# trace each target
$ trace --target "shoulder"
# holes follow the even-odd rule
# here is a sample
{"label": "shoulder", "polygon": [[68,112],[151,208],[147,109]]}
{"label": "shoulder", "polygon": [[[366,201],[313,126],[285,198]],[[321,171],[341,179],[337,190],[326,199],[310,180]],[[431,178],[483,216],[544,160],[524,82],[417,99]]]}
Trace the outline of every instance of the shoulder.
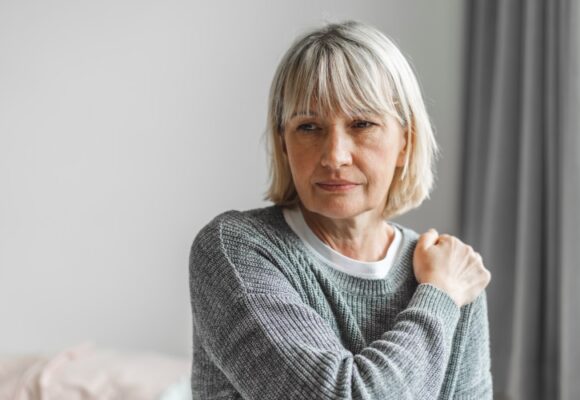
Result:
{"label": "shoulder", "polygon": [[267,206],[269,207],[256,208],[244,211],[234,210],[229,210],[221,213],[216,216],[204,226],[200,230],[195,237],[192,245],[192,249],[207,250],[214,247],[219,244],[225,247],[234,247],[243,242],[264,242],[267,237],[274,235],[279,235],[283,227],[283,215],[281,209],[277,206]]}
{"label": "shoulder", "polygon": [[389,224],[390,224],[396,228],[398,228],[408,240],[417,241],[420,234],[418,233],[412,228],[396,222],[390,221],[389,220]]}
{"label": "shoulder", "polygon": [[230,210],[219,214],[203,227],[196,236],[191,247],[189,268],[193,286],[199,291],[222,290],[224,286],[228,286],[227,291],[240,294],[254,292],[288,292],[288,286],[281,269],[287,262],[285,255],[286,232],[289,228],[285,227],[281,210],[277,205],[244,211]]}
{"label": "shoulder", "polygon": [[401,247],[404,253],[409,253],[412,261],[412,253],[413,253],[420,235],[414,229],[392,221],[388,222],[396,229],[398,229],[401,234]]}

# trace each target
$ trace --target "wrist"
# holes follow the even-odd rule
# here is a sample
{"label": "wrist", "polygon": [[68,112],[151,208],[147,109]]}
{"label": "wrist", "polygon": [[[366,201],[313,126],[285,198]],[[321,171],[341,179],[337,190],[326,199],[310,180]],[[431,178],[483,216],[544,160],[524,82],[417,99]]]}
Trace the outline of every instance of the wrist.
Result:
{"label": "wrist", "polygon": [[425,282],[423,283],[431,285],[433,286],[447,294],[459,308],[460,306],[461,308],[462,304],[461,299],[455,291],[440,282]]}

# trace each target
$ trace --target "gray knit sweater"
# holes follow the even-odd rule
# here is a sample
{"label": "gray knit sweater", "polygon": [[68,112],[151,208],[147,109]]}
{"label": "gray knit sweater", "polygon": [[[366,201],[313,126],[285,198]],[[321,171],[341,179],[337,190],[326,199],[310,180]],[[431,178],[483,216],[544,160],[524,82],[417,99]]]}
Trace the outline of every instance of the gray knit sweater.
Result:
{"label": "gray knit sweater", "polygon": [[190,287],[193,327],[193,360],[191,380],[193,399],[397,399],[492,399],[486,292],[470,304],[459,308],[445,292],[430,284],[418,284],[413,275],[412,259],[418,233],[393,222],[403,233],[402,244],[392,267],[385,279],[363,279],[336,270],[312,252],[285,222],[281,207],[271,206],[242,212],[228,211],[217,216],[200,231],[193,242],[190,255]]}

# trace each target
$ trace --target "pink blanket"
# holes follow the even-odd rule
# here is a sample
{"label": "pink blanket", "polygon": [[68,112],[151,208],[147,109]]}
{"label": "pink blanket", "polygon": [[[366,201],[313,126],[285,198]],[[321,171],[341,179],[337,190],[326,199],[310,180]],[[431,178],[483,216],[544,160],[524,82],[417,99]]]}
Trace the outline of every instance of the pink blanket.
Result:
{"label": "pink blanket", "polygon": [[174,358],[153,353],[130,353],[97,348],[93,343],[87,342],[67,349],[52,357],[30,356],[4,358],[0,357],[0,400],[46,400],[77,399],[90,400],[94,399],[105,400],[114,399],[135,400],[158,399],[163,390],[178,380],[189,376],[191,365],[190,360]]}

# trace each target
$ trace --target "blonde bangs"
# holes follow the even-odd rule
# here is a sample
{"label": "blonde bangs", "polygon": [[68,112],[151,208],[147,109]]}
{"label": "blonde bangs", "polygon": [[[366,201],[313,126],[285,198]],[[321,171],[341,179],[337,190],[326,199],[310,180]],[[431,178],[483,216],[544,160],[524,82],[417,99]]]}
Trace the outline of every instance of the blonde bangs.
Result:
{"label": "blonde bangs", "polygon": [[281,132],[294,114],[310,114],[314,105],[318,114],[325,117],[340,114],[352,117],[368,114],[383,116],[387,114],[396,117],[401,122],[397,108],[397,101],[385,71],[379,71],[375,65],[363,62],[368,58],[370,54],[359,54],[365,50],[358,48],[346,48],[334,43],[314,43],[302,52],[298,52],[296,56],[291,62],[283,83],[282,97],[285,105],[279,110],[280,114],[276,116]]}

